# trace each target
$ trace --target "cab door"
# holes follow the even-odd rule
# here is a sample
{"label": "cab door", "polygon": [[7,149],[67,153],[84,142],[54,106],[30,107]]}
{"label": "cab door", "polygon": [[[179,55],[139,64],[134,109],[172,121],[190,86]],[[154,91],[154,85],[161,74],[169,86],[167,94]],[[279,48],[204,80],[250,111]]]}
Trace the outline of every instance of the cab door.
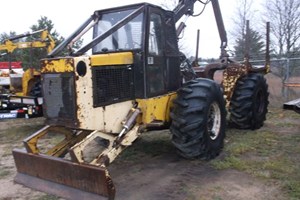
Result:
{"label": "cab door", "polygon": [[164,52],[165,46],[164,30],[163,25],[164,23],[163,18],[159,11],[161,11],[154,8],[150,8],[148,24],[148,38],[146,52],[147,50],[146,57],[146,69],[147,97],[151,97],[160,95],[166,93],[166,67],[165,50]]}

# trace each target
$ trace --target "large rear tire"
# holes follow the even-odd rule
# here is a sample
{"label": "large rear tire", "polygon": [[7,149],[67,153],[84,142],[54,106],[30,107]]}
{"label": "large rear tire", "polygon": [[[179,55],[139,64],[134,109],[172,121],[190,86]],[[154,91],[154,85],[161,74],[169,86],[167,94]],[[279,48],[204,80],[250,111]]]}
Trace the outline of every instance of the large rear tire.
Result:
{"label": "large rear tire", "polygon": [[182,88],[178,90],[177,98],[174,101],[174,107],[171,113],[171,117],[172,121],[170,129],[172,136],[172,141],[178,152],[182,156],[189,159],[198,158],[209,160],[217,156],[221,151],[224,144],[226,120],[226,114],[225,103],[220,86],[215,82],[209,79],[204,79],[200,78],[185,83]]}
{"label": "large rear tire", "polygon": [[266,115],[268,110],[267,108],[269,103],[268,98],[269,95],[268,90],[268,86],[264,77],[263,74],[257,73],[251,73],[240,79],[237,83],[235,90],[231,99],[229,111],[230,113],[230,117],[229,122],[232,127],[243,129],[257,129],[263,126],[263,124],[266,119]]}

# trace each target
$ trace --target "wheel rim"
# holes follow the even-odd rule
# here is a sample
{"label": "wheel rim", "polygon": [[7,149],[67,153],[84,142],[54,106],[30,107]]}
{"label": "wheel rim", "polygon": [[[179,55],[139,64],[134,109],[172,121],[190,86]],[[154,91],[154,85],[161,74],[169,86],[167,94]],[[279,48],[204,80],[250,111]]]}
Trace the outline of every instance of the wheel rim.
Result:
{"label": "wheel rim", "polygon": [[211,139],[212,140],[216,140],[218,138],[220,130],[221,124],[221,113],[219,105],[215,102],[211,104],[208,115],[208,120],[207,127],[209,136]]}

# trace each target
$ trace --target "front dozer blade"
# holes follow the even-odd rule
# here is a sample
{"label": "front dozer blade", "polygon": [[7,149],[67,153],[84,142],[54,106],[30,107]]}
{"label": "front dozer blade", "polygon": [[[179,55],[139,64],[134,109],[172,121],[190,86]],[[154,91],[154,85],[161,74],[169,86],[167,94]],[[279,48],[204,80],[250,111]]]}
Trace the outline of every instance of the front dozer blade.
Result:
{"label": "front dozer blade", "polygon": [[20,149],[13,150],[13,154],[17,170],[17,176],[15,177],[15,181],[28,187],[51,194],[65,198],[74,200],[91,199],[105,199],[114,199],[115,193],[115,189],[107,169],[104,167],[93,166],[88,164],[81,164],[68,161],[64,159],[42,154],[33,154]]}

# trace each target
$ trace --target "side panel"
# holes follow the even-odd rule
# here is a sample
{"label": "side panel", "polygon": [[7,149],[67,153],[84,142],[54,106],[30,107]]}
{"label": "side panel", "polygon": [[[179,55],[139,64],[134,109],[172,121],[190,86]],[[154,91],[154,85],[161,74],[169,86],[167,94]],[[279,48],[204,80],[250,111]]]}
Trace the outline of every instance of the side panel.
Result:
{"label": "side panel", "polygon": [[178,93],[169,93],[169,94],[152,98],[146,99],[139,99],[137,100],[138,104],[138,106],[141,110],[143,114],[142,113],[142,117],[141,121],[145,124],[148,124],[154,122],[169,122],[170,120],[169,113],[170,115],[170,110],[173,105],[172,101],[176,98],[177,94]]}
{"label": "side panel", "polygon": [[50,119],[67,119],[73,122],[77,121],[76,120],[75,111],[76,106],[76,102],[74,87],[74,73],[68,72],[63,73],[51,73],[43,74],[42,79],[43,77],[43,82],[44,104],[45,116]]}
{"label": "side panel", "polygon": [[[120,68],[127,70],[127,66],[132,67],[133,59],[132,53],[116,53],[112,54],[95,55],[91,57],[85,56],[70,58],[59,58],[42,60],[42,64],[43,90],[45,99],[44,103],[45,115],[48,124],[55,125],[61,125],[73,128],[78,128],[92,130],[99,130],[106,132],[119,133],[122,128],[121,122],[125,119],[132,106],[133,89],[129,96],[122,96],[129,91],[120,87],[134,84],[123,77],[124,73],[120,73]],[[103,76],[95,76],[94,78],[92,73],[93,69],[100,69],[101,73],[103,72]],[[95,104],[95,93],[98,99],[104,98],[103,104]],[[104,84],[94,84],[95,82],[100,83],[104,82]],[[103,93],[104,90],[111,93]],[[117,80],[115,75],[117,75]]]}
{"label": "side panel", "polygon": [[103,54],[95,55],[91,57],[91,64],[92,66],[107,65],[117,65],[132,64],[133,62],[133,58],[132,53],[128,52],[122,52],[124,53],[107,54]]}
{"label": "side panel", "polygon": [[[92,80],[92,72],[91,65],[89,57],[80,57],[75,59],[75,66],[77,66],[79,62],[84,62],[87,67],[86,73],[84,76],[80,76],[76,72],[76,85],[77,107],[77,116],[79,124],[78,126],[83,129],[98,130],[105,132],[119,133],[121,131],[122,127],[121,123],[125,118],[132,107],[132,101],[128,101],[117,103],[110,105],[99,107],[94,107],[93,98],[93,89],[94,91]],[[103,56],[104,61],[100,59],[96,59],[92,58],[91,61],[96,61],[98,65],[102,63],[108,64],[105,62],[108,60],[114,59],[114,56],[110,59],[108,54],[105,59]]]}

